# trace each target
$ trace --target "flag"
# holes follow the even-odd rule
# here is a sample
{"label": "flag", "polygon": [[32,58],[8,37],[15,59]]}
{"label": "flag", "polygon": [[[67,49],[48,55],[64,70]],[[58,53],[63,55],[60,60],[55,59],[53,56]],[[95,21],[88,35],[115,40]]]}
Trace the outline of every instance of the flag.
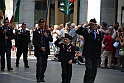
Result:
{"label": "flag", "polygon": [[18,0],[16,6],[16,10],[14,11],[14,15],[11,17],[14,17],[14,22],[17,22],[18,24],[19,20],[19,10],[20,4],[20,0]]}
{"label": "flag", "polygon": [[5,8],[6,10],[5,4],[5,0],[0,0],[0,20],[2,20],[5,13]]}

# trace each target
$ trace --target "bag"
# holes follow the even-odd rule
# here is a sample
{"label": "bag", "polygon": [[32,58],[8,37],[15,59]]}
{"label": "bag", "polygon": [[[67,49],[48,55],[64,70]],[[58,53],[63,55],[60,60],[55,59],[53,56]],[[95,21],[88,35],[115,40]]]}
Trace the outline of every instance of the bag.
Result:
{"label": "bag", "polygon": [[116,48],[119,46],[119,42],[114,42],[113,46]]}
{"label": "bag", "polygon": [[124,51],[121,47],[119,50],[119,54],[120,56],[124,56]]}
{"label": "bag", "polygon": [[102,49],[104,49],[106,45],[104,44],[102,44]]}

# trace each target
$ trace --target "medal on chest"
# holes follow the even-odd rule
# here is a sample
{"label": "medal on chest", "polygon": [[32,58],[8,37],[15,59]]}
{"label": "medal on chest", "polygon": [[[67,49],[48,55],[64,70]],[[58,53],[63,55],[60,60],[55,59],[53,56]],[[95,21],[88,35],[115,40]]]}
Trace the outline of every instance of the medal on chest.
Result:
{"label": "medal on chest", "polygon": [[70,47],[63,45],[63,49],[67,51],[67,52],[71,52],[71,47],[73,46],[68,46]]}

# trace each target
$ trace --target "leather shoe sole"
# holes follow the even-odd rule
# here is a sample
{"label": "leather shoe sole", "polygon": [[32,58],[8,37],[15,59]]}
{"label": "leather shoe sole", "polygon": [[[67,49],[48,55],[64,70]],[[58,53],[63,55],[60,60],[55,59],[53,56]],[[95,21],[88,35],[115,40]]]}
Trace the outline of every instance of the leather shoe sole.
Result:
{"label": "leather shoe sole", "polygon": [[41,80],[41,82],[45,82],[45,80]]}
{"label": "leather shoe sole", "polygon": [[9,71],[13,70],[13,68],[8,68],[8,72]]}
{"label": "leather shoe sole", "polygon": [[29,68],[29,66],[25,66],[25,68]]}

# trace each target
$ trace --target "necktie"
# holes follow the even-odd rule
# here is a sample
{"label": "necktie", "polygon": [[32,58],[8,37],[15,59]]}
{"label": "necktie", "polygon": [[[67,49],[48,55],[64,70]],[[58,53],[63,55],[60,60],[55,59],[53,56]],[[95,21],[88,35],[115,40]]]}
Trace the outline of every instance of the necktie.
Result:
{"label": "necktie", "polygon": [[6,26],[5,30],[6,28],[6,31],[8,31],[8,27]]}
{"label": "necktie", "polygon": [[94,40],[96,39],[96,32],[97,31],[93,30]]}
{"label": "necktie", "polygon": [[41,34],[41,44],[43,47],[43,30],[40,30]]}
{"label": "necktie", "polygon": [[23,33],[25,33],[25,30],[23,30]]}
{"label": "necktie", "polygon": [[21,32],[24,33],[26,31],[22,29]]}

